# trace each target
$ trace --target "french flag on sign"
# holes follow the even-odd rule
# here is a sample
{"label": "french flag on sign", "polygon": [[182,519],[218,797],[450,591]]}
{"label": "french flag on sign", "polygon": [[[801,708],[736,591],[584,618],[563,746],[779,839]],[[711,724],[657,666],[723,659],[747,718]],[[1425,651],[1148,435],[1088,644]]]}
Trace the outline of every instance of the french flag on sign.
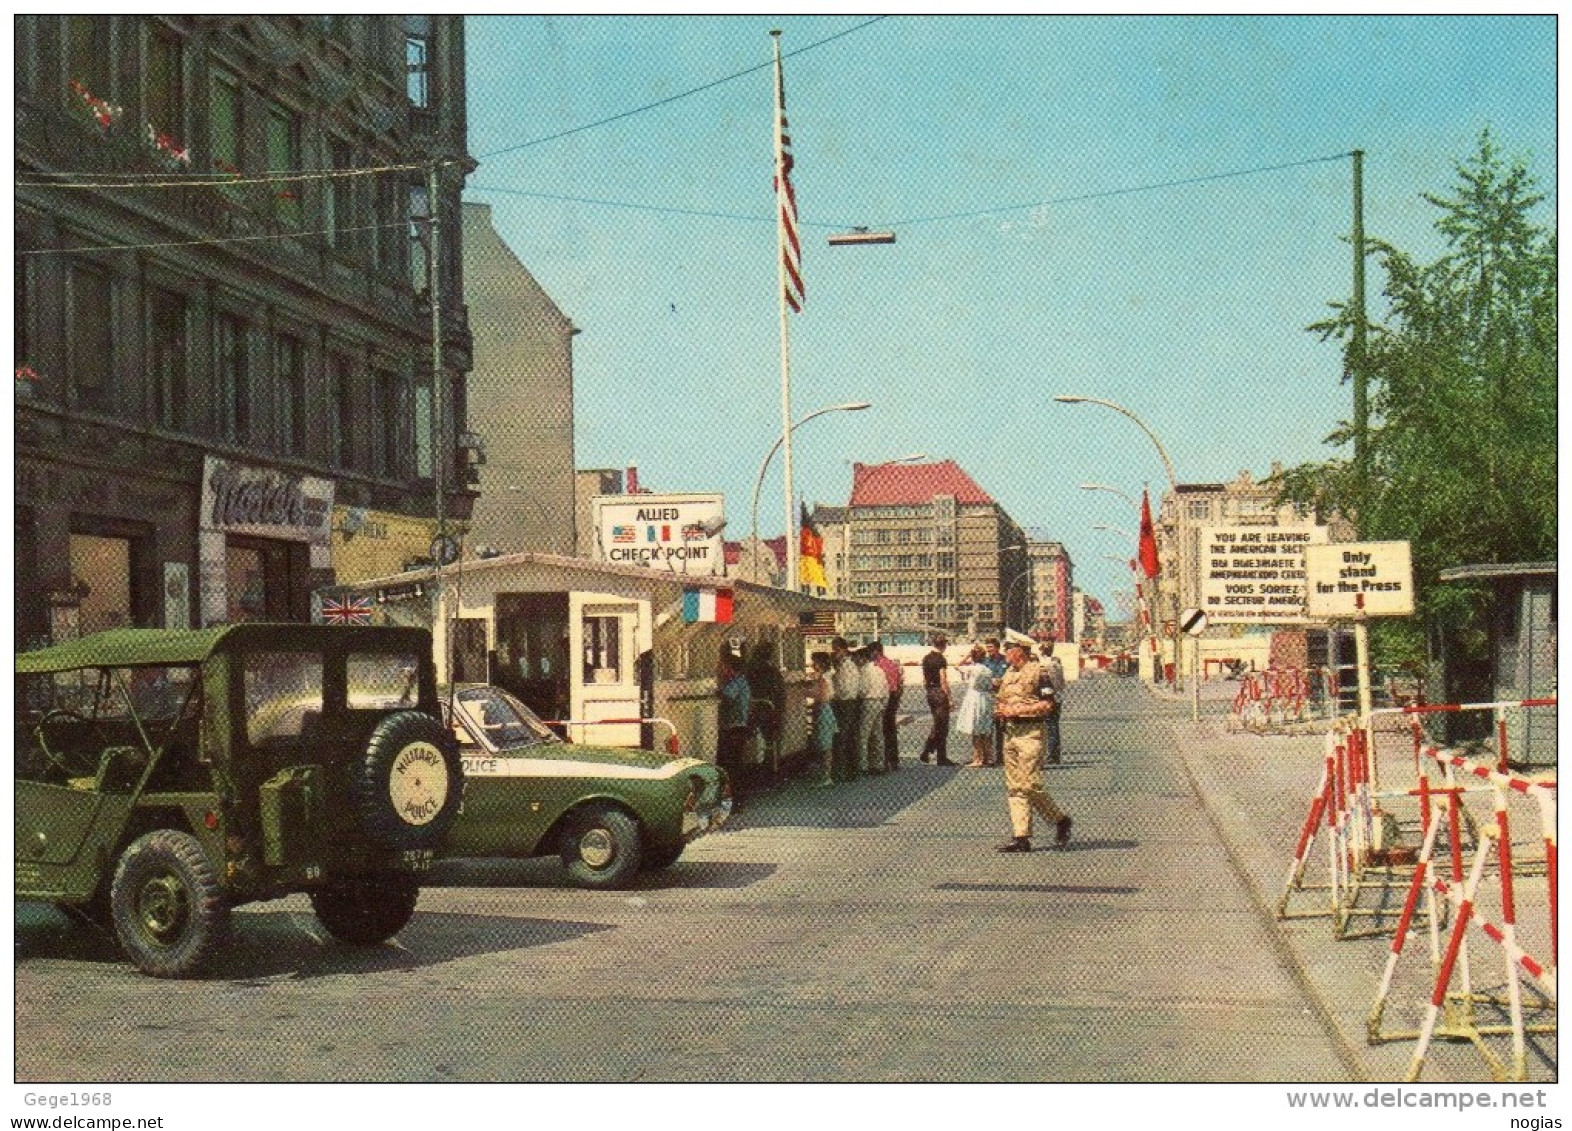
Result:
{"label": "french flag on sign", "polygon": [[688,623],[707,622],[726,623],[732,621],[733,605],[733,594],[731,590],[685,589],[683,596],[683,620]]}

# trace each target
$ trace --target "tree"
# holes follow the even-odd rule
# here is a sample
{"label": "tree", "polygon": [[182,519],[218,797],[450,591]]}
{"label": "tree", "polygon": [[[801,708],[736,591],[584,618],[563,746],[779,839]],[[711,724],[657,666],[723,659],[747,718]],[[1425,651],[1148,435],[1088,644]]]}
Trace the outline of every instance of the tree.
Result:
{"label": "tree", "polygon": [[[1360,483],[1351,458],[1304,464],[1284,472],[1278,481],[1285,501],[1354,516],[1361,540],[1407,540],[1412,546],[1418,613],[1416,620],[1383,622],[1375,639],[1378,663],[1421,659],[1426,651],[1426,634],[1444,634],[1463,660],[1481,661],[1488,652],[1488,593],[1477,588],[1437,584],[1438,571],[1457,564],[1552,560],[1556,552],[1556,235],[1533,218],[1543,200],[1522,162],[1504,162],[1487,129],[1469,160],[1456,166],[1458,181],[1451,196],[1422,194],[1440,212],[1434,227],[1445,239],[1448,251],[1428,266],[1383,241],[1372,241],[1369,251],[1385,274],[1386,320],[1367,324],[1366,372],[1370,393],[1369,480]],[[1326,339],[1351,340],[1353,312],[1336,303],[1333,318],[1309,328]],[[1345,421],[1326,441],[1337,447],[1352,446],[1353,428]]]}

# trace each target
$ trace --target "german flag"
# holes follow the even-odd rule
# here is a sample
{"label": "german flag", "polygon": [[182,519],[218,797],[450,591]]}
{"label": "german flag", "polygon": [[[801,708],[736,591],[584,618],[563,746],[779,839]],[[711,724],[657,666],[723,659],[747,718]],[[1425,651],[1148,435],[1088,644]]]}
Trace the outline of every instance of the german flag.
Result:
{"label": "german flag", "polygon": [[802,590],[815,595],[822,595],[827,589],[827,581],[823,566],[824,555],[823,538],[814,525],[804,502],[801,505],[799,563],[799,583]]}

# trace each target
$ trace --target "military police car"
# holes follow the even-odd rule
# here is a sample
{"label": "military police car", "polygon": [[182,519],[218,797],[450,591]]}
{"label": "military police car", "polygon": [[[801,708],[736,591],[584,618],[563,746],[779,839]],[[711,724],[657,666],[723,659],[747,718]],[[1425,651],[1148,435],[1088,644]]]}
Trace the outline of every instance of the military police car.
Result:
{"label": "military police car", "polygon": [[526,706],[504,690],[488,685],[467,685],[451,692],[451,725],[459,740],[465,783],[462,805],[445,849],[447,856],[482,857],[559,856],[572,882],[591,889],[623,886],[641,869],[666,869],[677,861],[688,842],[723,825],[732,810],[731,786],[724,772],[706,761],[635,749],[565,743]]}

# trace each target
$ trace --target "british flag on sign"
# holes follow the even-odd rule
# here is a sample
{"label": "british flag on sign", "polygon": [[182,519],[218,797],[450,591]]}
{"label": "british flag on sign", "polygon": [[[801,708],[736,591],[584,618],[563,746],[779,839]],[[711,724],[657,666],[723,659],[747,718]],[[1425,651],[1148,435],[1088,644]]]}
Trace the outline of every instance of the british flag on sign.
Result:
{"label": "british flag on sign", "polygon": [[369,598],[354,596],[347,596],[341,601],[326,599],[322,602],[322,618],[325,623],[338,624],[370,625],[372,608]]}

